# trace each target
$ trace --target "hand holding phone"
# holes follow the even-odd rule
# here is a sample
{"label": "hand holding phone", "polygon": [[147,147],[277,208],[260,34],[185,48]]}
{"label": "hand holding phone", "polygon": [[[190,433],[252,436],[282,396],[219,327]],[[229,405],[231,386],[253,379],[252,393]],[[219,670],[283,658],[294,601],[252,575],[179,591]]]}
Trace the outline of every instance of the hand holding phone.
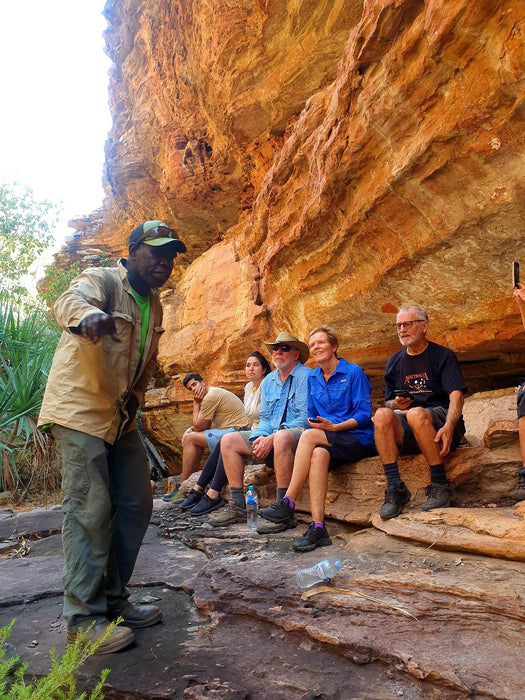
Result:
{"label": "hand holding phone", "polygon": [[313,423],[319,423],[321,422],[319,418],[312,417],[308,417],[308,420]]}
{"label": "hand holding phone", "polygon": [[405,398],[411,398],[411,396],[409,392],[403,389],[401,390],[394,390],[394,394],[396,397]]}
{"label": "hand holding phone", "polygon": [[412,405],[413,401],[412,397],[409,392],[405,389],[398,389],[394,390],[394,394],[395,398],[393,402],[393,408],[399,410],[406,411]]}

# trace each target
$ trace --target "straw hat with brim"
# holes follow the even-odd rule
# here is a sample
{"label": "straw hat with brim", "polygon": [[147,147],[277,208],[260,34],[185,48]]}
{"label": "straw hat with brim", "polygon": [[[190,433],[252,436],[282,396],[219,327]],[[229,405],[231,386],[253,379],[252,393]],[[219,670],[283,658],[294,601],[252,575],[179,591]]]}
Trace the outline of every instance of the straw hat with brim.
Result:
{"label": "straw hat with brim", "polygon": [[264,341],[265,345],[266,345],[273,350],[273,346],[277,344],[289,345],[296,349],[300,352],[299,361],[304,364],[308,360],[310,353],[308,345],[290,334],[286,332],[280,332],[276,338],[275,341],[271,342]]}

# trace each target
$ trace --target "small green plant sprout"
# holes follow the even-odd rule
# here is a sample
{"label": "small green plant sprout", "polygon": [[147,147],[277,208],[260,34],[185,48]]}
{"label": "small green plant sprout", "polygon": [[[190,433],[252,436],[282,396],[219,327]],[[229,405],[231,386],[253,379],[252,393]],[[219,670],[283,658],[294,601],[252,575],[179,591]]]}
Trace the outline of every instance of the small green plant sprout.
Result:
{"label": "small green plant sprout", "polygon": [[103,700],[104,696],[102,691],[110,670],[106,668],[101,672],[99,681],[91,691],[78,691],[75,675],[77,671],[89,657],[93,655],[100,644],[110,635],[114,626],[118,621],[108,626],[106,632],[95,643],[85,640],[85,633],[79,633],[75,642],[67,646],[61,658],[54,649],[50,651],[51,663],[51,670],[47,675],[32,682],[25,682],[28,675],[28,663],[21,663],[18,655],[6,659],[6,643],[11,633],[15,619],[10,624],[0,629],[0,700]]}

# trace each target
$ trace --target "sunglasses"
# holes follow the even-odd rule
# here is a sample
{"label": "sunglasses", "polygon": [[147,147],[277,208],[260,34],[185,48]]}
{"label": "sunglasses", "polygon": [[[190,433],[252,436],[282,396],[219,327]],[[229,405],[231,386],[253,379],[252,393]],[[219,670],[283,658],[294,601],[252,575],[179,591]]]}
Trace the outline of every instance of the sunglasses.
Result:
{"label": "sunglasses", "polygon": [[297,349],[289,345],[283,344],[284,345],[279,344],[273,346],[272,351],[280,350],[285,353],[287,353],[291,351]]}
{"label": "sunglasses", "polygon": [[146,241],[155,239],[160,238],[168,238],[174,240],[178,240],[177,236],[174,231],[165,226],[157,226],[150,229],[141,237],[141,241]]}
{"label": "sunglasses", "polygon": [[425,319],[417,319],[415,320],[407,321],[399,323],[393,323],[393,328],[397,331],[401,330],[403,327],[408,330],[416,323],[421,322],[425,322]]}

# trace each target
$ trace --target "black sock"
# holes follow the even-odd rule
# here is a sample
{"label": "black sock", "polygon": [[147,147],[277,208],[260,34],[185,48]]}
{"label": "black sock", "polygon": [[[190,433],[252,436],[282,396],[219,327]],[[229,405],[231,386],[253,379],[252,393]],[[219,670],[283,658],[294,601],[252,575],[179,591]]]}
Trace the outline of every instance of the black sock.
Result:
{"label": "black sock", "polygon": [[276,491],[276,503],[278,503],[283,499],[286,494],[287,488],[277,488]]}
{"label": "black sock", "polygon": [[244,490],[241,488],[230,488],[230,494],[231,500],[233,504],[240,508],[246,508],[246,504]]}
{"label": "black sock", "polygon": [[443,463],[436,465],[430,466],[430,474],[431,482],[436,484],[447,485],[448,483],[445,470]]}
{"label": "black sock", "polygon": [[401,482],[397,461],[393,463],[385,464],[383,466],[384,471],[387,481],[387,486],[391,487],[399,485]]}

